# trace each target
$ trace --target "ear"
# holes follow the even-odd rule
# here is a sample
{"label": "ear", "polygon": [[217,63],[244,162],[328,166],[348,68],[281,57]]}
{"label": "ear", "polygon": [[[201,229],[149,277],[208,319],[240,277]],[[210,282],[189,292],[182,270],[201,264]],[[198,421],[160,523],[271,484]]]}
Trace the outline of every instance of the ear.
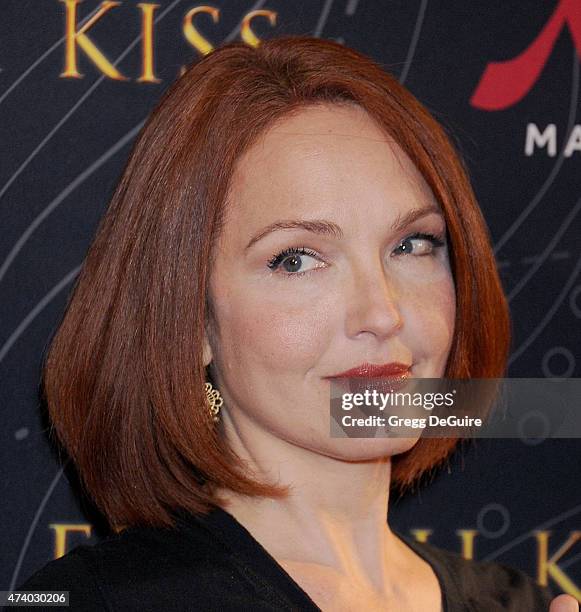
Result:
{"label": "ear", "polygon": [[210,343],[208,338],[208,334],[205,330],[203,344],[203,363],[206,368],[211,362],[213,358],[213,355]]}

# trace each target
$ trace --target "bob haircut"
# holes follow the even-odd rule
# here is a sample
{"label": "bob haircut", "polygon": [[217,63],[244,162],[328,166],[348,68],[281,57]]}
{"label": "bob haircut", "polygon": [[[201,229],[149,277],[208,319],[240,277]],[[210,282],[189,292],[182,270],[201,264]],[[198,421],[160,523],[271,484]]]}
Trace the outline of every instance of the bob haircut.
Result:
{"label": "bob haircut", "polygon": [[[454,337],[445,372],[445,378],[499,378],[504,375],[509,351],[511,321],[485,222],[462,164],[443,128],[399,82],[369,57],[334,42],[311,37],[287,35],[267,40],[255,48],[240,42],[224,44],[188,67],[187,71],[169,87],[141,130],[89,251],[47,355],[43,373],[44,393],[54,434],[72,458],[83,487],[114,528],[139,525],[173,526],[174,511],[204,514],[219,503],[217,487],[252,496],[284,496],[289,489],[254,480],[211,419],[203,386],[207,375],[202,353],[204,334],[218,332],[208,293],[214,245],[221,230],[235,162],[273,122],[312,104],[356,104],[363,108],[410,157],[438,199],[446,220],[457,306]],[[420,438],[414,447],[392,458],[392,485],[402,492],[449,458],[459,439]]]}

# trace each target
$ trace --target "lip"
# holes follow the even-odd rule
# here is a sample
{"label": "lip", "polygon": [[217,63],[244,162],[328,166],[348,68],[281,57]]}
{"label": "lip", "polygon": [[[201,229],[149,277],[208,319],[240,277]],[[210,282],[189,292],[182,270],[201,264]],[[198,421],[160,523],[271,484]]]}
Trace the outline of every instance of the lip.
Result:
{"label": "lip", "polygon": [[366,362],[355,367],[335,375],[328,376],[324,378],[391,378],[398,379],[404,377],[408,377],[410,373],[410,366],[399,362],[393,362],[385,364],[374,364]]}
{"label": "lip", "polygon": [[327,379],[334,380],[338,383],[339,388],[347,387],[350,392],[361,393],[367,390],[376,390],[383,393],[392,392],[402,389],[408,384],[411,373],[411,366],[398,362],[393,362],[386,364],[372,364],[367,362],[355,367],[335,375],[323,377]]}

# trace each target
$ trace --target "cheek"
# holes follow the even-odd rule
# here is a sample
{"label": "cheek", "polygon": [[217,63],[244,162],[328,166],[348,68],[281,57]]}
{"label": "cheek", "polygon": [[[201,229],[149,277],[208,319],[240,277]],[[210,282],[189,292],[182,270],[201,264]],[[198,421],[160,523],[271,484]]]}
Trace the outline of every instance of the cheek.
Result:
{"label": "cheek", "polygon": [[[221,349],[227,351],[230,358],[235,354],[238,362],[254,363],[261,362],[270,369],[283,369],[287,370],[307,368],[315,364],[326,343],[329,314],[333,310],[327,301],[317,300],[286,299],[278,292],[272,291],[267,295],[262,291],[256,291],[248,288],[244,291],[232,291],[226,296],[221,296],[217,313],[225,344]],[[301,281],[288,280],[289,283]]]}
{"label": "cheek", "polygon": [[425,354],[433,356],[443,355],[447,356],[452,343],[455,324],[456,302],[454,282],[451,275],[434,281],[412,285],[403,302],[405,309],[403,313],[404,319],[408,321],[408,327],[413,334],[412,342],[422,344],[415,347]]}

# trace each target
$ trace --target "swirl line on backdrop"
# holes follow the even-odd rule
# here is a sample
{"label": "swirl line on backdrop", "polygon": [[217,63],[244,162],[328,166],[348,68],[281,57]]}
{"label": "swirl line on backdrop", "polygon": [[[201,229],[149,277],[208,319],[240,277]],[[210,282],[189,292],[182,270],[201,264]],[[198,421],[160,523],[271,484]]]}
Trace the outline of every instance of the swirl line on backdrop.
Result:
{"label": "swirl line on backdrop", "polygon": [[9,591],[13,591],[27,550],[30,544],[34,532],[42,514],[64,471],[69,461],[68,459],[59,469],[50,484],[34,514],[34,516],[28,530],[16,563],[10,584],[8,588]]}
{"label": "swirl line on backdrop", "polygon": [[[564,161],[564,149],[561,149],[554,166],[537,193],[496,243],[493,248],[495,255],[500,250],[533,211],[541,201],[559,173]],[[576,50],[574,47],[573,52],[573,64],[570,105],[566,133],[568,138],[574,128],[576,117],[576,110],[578,101],[579,83],[579,61]]]}
{"label": "swirl line on backdrop", "polygon": [[[19,238],[0,267],[0,283],[11,264],[30,236],[34,231],[42,222],[63,200],[78,184],[84,180],[112,154],[118,150],[121,145],[125,143],[130,135],[135,136],[144,124],[145,120],[141,121],[128,132],[104,154],[79,175],[36,217]],[[101,77],[66,116],[67,120],[89,93],[99,84],[104,77]],[[237,34],[242,23],[242,19],[224,40],[229,41]],[[259,0],[248,10],[251,11],[260,8],[266,0]],[[181,0],[176,0],[166,10],[157,17],[159,19]],[[121,56],[116,60],[115,65],[120,60]],[[48,141],[45,138],[44,144]],[[3,193],[0,192],[0,199]]]}
{"label": "swirl line on backdrop", "polygon": [[581,256],[579,256],[577,263],[567,280],[561,291],[541,321],[534,329],[528,337],[511,355],[508,361],[509,366],[517,359],[540,334],[551,320],[557,310],[567,295],[581,270]]}
{"label": "swirl line on backdrop", "polygon": [[509,303],[516,296],[540,267],[549,257],[554,248],[573,221],[581,208],[581,200],[579,200],[569,212],[557,230],[540,255],[536,258],[534,263],[507,296]]}
{"label": "swirl line on backdrop", "polygon": [[313,36],[320,37],[321,34],[328,19],[334,0],[325,0],[325,2],[319,17]]}
{"label": "swirl line on backdrop", "polygon": [[525,541],[536,531],[542,531],[554,526],[567,519],[575,516],[581,513],[581,504],[580,504],[532,528],[511,541],[504,544],[497,549],[479,559],[481,561],[491,561]]}
{"label": "swirl line on backdrop", "polygon": [[40,313],[58,294],[79,272],[82,266],[80,265],[72,270],[52,288],[45,295],[26,316],[7,339],[0,349],[0,364],[10,349],[17,340]]}
{"label": "swirl line on backdrop", "polygon": [[[39,65],[55,50],[64,42],[66,37],[64,36],[50,47],[29,66],[6,90],[0,97],[0,105],[4,101],[15,88],[17,88],[20,83],[24,81],[27,76]],[[83,25],[88,21],[96,14],[100,7],[98,6],[84,18],[80,20],[78,25]]]}
{"label": "swirl line on backdrop", "polygon": [[[27,168],[30,163],[36,156],[68,120],[76,111],[90,96],[106,77],[103,73],[59,121],[17,169],[0,190],[0,200],[13,183],[23,171]],[[142,37],[140,33],[112,63],[115,67],[130,53],[140,41]],[[162,20],[181,0],[174,0],[154,21],[155,24]]]}
{"label": "swirl line on backdrop", "polygon": [[427,8],[428,0],[422,0],[418,13],[411,41],[406,58],[403,70],[399,78],[399,83],[404,84],[406,80],[413,61],[416,49],[420,36],[424,20],[425,13]]}

